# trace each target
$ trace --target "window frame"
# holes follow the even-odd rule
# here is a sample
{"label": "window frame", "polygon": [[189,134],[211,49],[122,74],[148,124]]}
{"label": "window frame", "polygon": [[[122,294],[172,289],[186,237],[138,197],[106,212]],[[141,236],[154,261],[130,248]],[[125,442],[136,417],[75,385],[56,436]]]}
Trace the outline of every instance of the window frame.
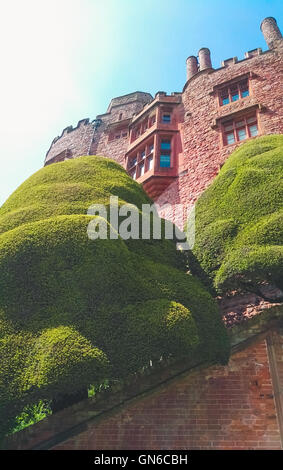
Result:
{"label": "window frame", "polygon": [[[259,125],[258,116],[257,112],[251,113],[245,115],[239,116],[221,123],[221,129],[223,146],[235,145],[250,138],[255,137],[259,135]],[[257,135],[251,135],[250,127],[257,125]],[[241,139],[239,137],[239,131],[243,131],[241,130],[245,130],[245,138]],[[233,134],[234,142],[228,143],[228,135],[230,135]],[[226,129],[228,126],[233,128],[228,130]],[[250,123],[247,121],[253,119]],[[241,121],[244,124],[240,125]]]}
{"label": "window frame", "polygon": [[[172,122],[172,113],[168,112],[163,112],[161,118],[162,125],[163,124],[171,124]],[[169,120],[164,120],[165,116],[168,116],[169,118]]]}
{"label": "window frame", "polygon": [[[242,99],[244,99],[250,96],[250,82],[248,76],[247,78],[236,81],[219,88],[217,93],[218,97],[218,105],[221,107],[234,103]],[[237,99],[233,99],[234,95],[239,97]],[[224,104],[224,99],[229,100]],[[245,88],[242,84],[246,83]],[[248,92],[248,94],[245,93]]]}
{"label": "window frame", "polygon": [[[127,162],[127,170],[130,176],[134,179],[137,179],[144,176],[148,171],[154,170],[155,160],[155,149],[154,140],[150,140],[146,145],[142,147],[137,151],[129,156]],[[143,174],[141,169],[143,166]],[[133,175],[137,176],[134,178]]]}
{"label": "window frame", "polygon": [[[161,137],[160,135],[159,150],[159,158],[158,165],[160,170],[162,171],[166,169],[172,168],[172,140],[173,140],[172,136],[170,136],[162,135]],[[161,165],[161,161],[162,157],[166,157],[169,158],[169,166]],[[165,144],[165,147],[162,147],[162,144]]]}

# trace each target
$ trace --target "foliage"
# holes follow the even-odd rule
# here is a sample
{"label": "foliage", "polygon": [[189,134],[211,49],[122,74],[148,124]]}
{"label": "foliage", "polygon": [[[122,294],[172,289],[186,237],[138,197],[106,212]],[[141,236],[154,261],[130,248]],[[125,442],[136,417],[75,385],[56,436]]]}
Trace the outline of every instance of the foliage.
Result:
{"label": "foliage", "polygon": [[17,432],[29,426],[42,420],[47,416],[51,414],[51,410],[48,402],[40,400],[39,403],[25,407],[23,411],[16,417],[13,429],[12,428],[12,433]]}
{"label": "foliage", "polygon": [[222,291],[238,288],[253,290],[260,282],[269,282],[282,288],[283,242],[283,213],[282,209],[283,195],[283,183],[282,179],[283,163],[283,135],[272,135],[254,139],[240,146],[228,159],[211,185],[198,200],[196,207],[196,242],[194,250],[194,254],[201,268],[197,267],[194,271],[202,274],[203,278],[207,277],[218,291]]}
{"label": "foliage", "polygon": [[8,431],[12,420],[27,406],[32,406],[40,400],[59,399],[71,389],[72,393],[127,376],[152,361],[158,361],[161,357],[192,358],[226,362],[230,351],[227,336],[215,303],[198,279],[185,273],[182,254],[177,253],[174,240],[140,240],[104,239],[90,240],[87,235],[87,226],[94,216],[86,215],[90,205],[96,203],[109,204],[109,195],[117,195],[123,201],[136,205],[142,214],[142,203],[151,203],[139,184],[133,181],[119,165],[109,159],[90,156],[55,164],[43,168],[19,187],[0,210],[0,356],[1,360],[0,381],[0,403],[3,433]]}

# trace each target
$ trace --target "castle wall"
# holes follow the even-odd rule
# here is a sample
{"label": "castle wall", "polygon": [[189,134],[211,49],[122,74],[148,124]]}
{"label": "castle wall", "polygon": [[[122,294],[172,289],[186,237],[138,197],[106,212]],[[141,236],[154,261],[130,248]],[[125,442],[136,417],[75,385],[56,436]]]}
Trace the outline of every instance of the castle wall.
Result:
{"label": "castle wall", "polygon": [[[179,169],[179,177],[162,195],[158,202],[162,205],[164,202],[188,204],[195,202],[205,189],[212,181],[229,155],[240,144],[223,145],[221,127],[217,120],[230,115],[237,112],[254,109],[258,117],[259,135],[263,135],[283,132],[282,111],[283,100],[282,67],[283,40],[277,43],[276,49],[260,54],[260,50],[250,51],[250,58],[234,63],[235,59],[225,61],[226,65],[218,70],[205,70],[196,74],[187,82],[182,96],[185,112],[183,130],[183,137],[184,155],[183,164]],[[250,96],[220,107],[215,87],[249,73],[250,79]]]}
{"label": "castle wall", "polygon": [[[122,164],[124,163],[124,157],[128,145],[128,124],[127,120],[131,119],[133,115],[141,110],[145,104],[152,100],[152,96],[148,93],[138,92],[112,99],[108,108],[107,113],[97,116],[91,124],[87,118],[79,122],[76,128],[70,126],[65,129],[60,137],[54,139],[47,153],[45,161],[45,165],[64,160],[66,153],[69,159],[84,155],[101,155],[115,160]],[[121,137],[116,139],[115,136],[123,129],[125,129],[127,136]],[[114,134],[114,138],[110,139],[112,134]]]}
{"label": "castle wall", "polygon": [[[238,449],[281,449],[280,431],[278,423],[266,341],[260,340],[247,348],[233,355],[227,367],[215,366],[193,372],[166,385],[151,394],[124,405],[111,413],[88,423],[86,430],[52,448],[65,450],[92,449],[106,450],[151,449]],[[281,381],[283,372],[282,365],[283,337],[276,334],[276,353],[278,361],[281,362]]]}
{"label": "castle wall", "polygon": [[94,127],[91,122],[90,124],[88,118],[79,122],[76,128],[70,126],[64,129],[61,136],[54,139],[49,150],[48,150],[45,161],[45,165],[58,162],[63,161],[65,157],[64,152],[68,155],[68,158],[72,158],[79,155],[88,155],[93,136],[94,131]]}
{"label": "castle wall", "polygon": [[[101,118],[102,122],[94,136],[90,151],[90,154],[95,155],[100,155],[114,159],[123,166],[125,165],[125,156],[129,143],[129,134],[128,129],[129,121],[133,116],[135,114],[142,110],[145,104],[149,101],[148,94],[144,94],[140,100],[133,100],[130,95],[129,100],[114,105],[109,113],[97,116],[97,118]],[[126,134],[125,136],[121,135],[124,133]],[[115,137],[120,134],[120,137]]]}

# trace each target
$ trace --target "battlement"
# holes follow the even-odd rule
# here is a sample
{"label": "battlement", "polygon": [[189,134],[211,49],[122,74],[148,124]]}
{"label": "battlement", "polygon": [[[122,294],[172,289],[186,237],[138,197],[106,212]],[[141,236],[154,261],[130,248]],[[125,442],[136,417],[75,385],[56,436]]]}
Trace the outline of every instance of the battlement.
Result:
{"label": "battlement", "polygon": [[[213,70],[211,62],[210,51],[208,48],[201,48],[198,53],[198,56],[189,56],[186,61],[187,67],[187,81],[202,71],[206,71],[210,72]],[[260,28],[263,34],[269,50],[275,49],[280,42],[282,45],[282,36],[275,19],[271,17],[268,17],[263,20],[260,26]],[[237,57],[234,57],[226,59],[221,62],[221,68],[226,67],[237,64],[238,62],[252,58],[260,55],[263,53],[261,48],[257,48],[250,51],[244,53],[244,59],[239,61]]]}
{"label": "battlement", "polygon": [[46,155],[45,161],[45,165],[61,161],[68,155],[68,158],[73,158],[80,155],[88,155],[91,149],[95,149],[94,142],[94,136],[101,124],[103,131],[109,128],[109,124],[113,125],[122,123],[130,119],[145,106],[153,100],[152,94],[137,91],[132,93],[114,98],[111,100],[106,113],[97,115],[95,119],[90,122],[89,118],[83,119],[79,121],[76,127],[70,126],[65,127],[61,134],[54,138]]}
{"label": "battlement", "polygon": [[[89,123],[89,118],[79,120],[77,126],[74,127],[71,125],[64,128],[60,136],[55,137],[52,142],[51,146],[61,138],[67,134],[78,129],[79,128],[84,125],[88,125]],[[94,122],[93,120],[92,123]],[[48,152],[47,153],[48,155]]]}
{"label": "battlement", "polygon": [[111,113],[112,108],[114,107],[126,105],[135,101],[141,102],[145,104],[149,102],[153,99],[151,95],[151,94],[143,92],[137,91],[138,92],[131,93],[121,96],[113,98],[110,103],[107,109],[107,113]]}

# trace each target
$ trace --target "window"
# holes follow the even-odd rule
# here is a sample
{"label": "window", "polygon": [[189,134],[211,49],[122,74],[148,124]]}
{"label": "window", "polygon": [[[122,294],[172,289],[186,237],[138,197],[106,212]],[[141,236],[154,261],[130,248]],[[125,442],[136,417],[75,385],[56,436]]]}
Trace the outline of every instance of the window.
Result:
{"label": "window", "polygon": [[148,170],[152,170],[153,168],[153,156],[150,156],[147,161],[148,163]]}
{"label": "window", "polygon": [[134,166],[135,164],[136,166],[137,161],[137,157],[134,157],[130,162],[130,167]]}
{"label": "window", "polygon": [[162,122],[165,123],[170,123],[171,121],[171,115],[169,114],[163,114],[162,118]]}
{"label": "window", "polygon": [[154,149],[154,144],[151,144],[149,147],[149,152],[150,154],[153,153]]}
{"label": "window", "polygon": [[145,157],[145,150],[141,152],[141,159],[144,159]]}
{"label": "window", "polygon": [[171,144],[170,140],[162,140],[161,143],[161,150],[171,150]]}
{"label": "window", "polygon": [[161,153],[160,158],[160,167],[163,168],[170,168],[170,155],[162,155]]}
{"label": "window", "polygon": [[134,180],[136,180],[136,169],[135,167],[134,171],[131,172],[131,175]]}
{"label": "window", "polygon": [[156,116],[154,115],[150,117],[149,120],[149,127],[150,127],[154,124],[156,120]]}
{"label": "window", "polygon": [[238,142],[242,141],[248,138],[253,137],[258,135],[258,127],[256,114],[225,122],[222,126],[223,130],[223,137],[224,145],[229,145]]}
{"label": "window", "polygon": [[145,166],[143,162],[142,165],[141,163],[139,167],[140,171],[140,176],[143,176],[145,171]]}
{"label": "window", "polygon": [[234,102],[239,100],[240,98],[244,98],[248,96],[249,96],[249,88],[248,79],[243,80],[237,83],[226,87],[219,90],[219,102],[220,106],[223,106],[229,104],[230,102]]}
{"label": "window", "polygon": [[160,168],[170,168],[171,164],[171,140],[167,138],[168,139],[162,139],[161,141],[160,148],[161,152],[160,159]]}

